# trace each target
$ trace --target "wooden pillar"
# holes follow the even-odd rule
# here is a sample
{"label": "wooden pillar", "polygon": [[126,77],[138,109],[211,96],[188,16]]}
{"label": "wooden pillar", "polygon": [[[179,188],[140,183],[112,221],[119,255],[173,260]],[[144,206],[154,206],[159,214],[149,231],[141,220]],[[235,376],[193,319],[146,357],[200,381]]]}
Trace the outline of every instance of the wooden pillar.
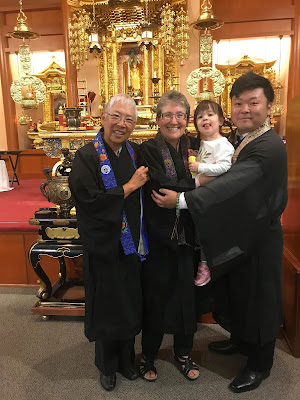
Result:
{"label": "wooden pillar", "polygon": [[67,3],[67,0],[61,0],[61,6],[62,12],[64,45],[66,66],[66,76],[67,98],[67,103],[68,107],[78,107],[78,98],[77,77],[77,71],[75,66],[71,63],[69,43],[69,33],[68,29],[69,19],[71,16],[71,11],[70,7]]}
{"label": "wooden pillar", "polygon": [[9,53],[4,50],[8,47],[8,41],[5,36],[4,27],[6,24],[5,14],[0,13],[0,73],[2,89],[4,111],[5,117],[6,133],[8,150],[19,150],[19,144],[17,127],[15,103],[12,99],[10,92],[10,87],[12,83],[12,77],[10,65],[9,60]]}
{"label": "wooden pillar", "polygon": [[289,75],[288,94],[287,96],[289,101],[295,97],[296,95],[300,93],[300,79],[299,75],[300,67],[300,0],[294,0],[295,11],[294,16],[294,22],[293,26],[294,30],[294,34],[291,38],[291,51],[289,71]]}

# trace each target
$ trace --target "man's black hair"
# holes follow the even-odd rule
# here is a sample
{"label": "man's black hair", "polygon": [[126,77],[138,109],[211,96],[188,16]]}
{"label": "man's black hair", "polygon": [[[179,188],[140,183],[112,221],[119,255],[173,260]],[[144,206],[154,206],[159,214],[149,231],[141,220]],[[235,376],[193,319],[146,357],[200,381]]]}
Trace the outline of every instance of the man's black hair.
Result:
{"label": "man's black hair", "polygon": [[238,97],[245,91],[253,90],[259,88],[263,88],[264,94],[267,99],[268,104],[274,101],[274,91],[270,81],[266,78],[260,75],[256,74],[252,71],[251,71],[239,77],[234,83],[231,90],[230,95],[231,100],[233,96]]}

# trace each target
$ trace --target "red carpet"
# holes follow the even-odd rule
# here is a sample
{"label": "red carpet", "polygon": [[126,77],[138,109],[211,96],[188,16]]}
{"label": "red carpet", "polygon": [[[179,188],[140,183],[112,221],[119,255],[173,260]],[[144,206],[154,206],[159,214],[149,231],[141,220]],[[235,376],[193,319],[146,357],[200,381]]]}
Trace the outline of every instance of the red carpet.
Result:
{"label": "red carpet", "polygon": [[21,180],[19,185],[14,182],[14,189],[6,192],[0,192],[0,231],[37,231],[37,226],[29,225],[28,221],[30,217],[34,216],[34,212],[38,210],[42,207],[50,207],[54,206],[53,203],[49,203],[45,197],[42,194],[40,190],[40,184],[46,180],[46,179]]}

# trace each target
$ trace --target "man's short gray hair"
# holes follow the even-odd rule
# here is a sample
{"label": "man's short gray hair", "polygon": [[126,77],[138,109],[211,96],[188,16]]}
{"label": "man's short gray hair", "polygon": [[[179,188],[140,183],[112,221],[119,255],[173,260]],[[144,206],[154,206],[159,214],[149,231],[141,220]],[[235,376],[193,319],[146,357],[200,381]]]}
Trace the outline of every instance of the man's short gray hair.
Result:
{"label": "man's short gray hair", "polygon": [[112,96],[107,103],[104,108],[104,113],[109,113],[115,104],[120,103],[125,106],[128,107],[132,108],[134,112],[134,119],[136,124],[137,118],[137,109],[136,104],[132,97],[126,94],[117,94],[113,96]]}

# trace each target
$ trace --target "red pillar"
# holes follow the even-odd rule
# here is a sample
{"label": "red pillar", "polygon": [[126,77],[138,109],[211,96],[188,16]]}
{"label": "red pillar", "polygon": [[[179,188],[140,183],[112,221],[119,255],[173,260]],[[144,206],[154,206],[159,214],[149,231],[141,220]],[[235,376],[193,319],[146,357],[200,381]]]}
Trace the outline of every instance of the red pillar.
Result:
{"label": "red pillar", "polygon": [[16,115],[16,111],[15,104],[10,94],[10,87],[12,83],[12,77],[10,65],[9,60],[9,53],[5,51],[8,46],[8,42],[7,37],[5,37],[4,27],[6,24],[6,19],[4,13],[0,13],[0,73],[2,89],[5,119],[7,142],[8,150],[19,150],[19,144],[17,126]]}

